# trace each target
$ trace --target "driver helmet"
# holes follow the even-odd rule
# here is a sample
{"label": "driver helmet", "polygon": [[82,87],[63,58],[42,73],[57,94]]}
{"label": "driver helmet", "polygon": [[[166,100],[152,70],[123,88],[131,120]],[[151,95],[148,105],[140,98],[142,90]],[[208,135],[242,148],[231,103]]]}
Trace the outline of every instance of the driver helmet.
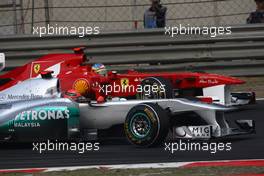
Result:
{"label": "driver helmet", "polygon": [[104,65],[100,63],[96,63],[98,64],[94,64],[92,67],[92,71],[101,75],[105,76],[107,73],[107,71],[105,65]]}

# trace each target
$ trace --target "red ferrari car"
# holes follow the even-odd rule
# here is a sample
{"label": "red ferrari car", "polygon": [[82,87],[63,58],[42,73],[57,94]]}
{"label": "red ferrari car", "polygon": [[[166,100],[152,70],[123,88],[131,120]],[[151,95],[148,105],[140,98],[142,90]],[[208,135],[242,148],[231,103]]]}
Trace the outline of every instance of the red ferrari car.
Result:
{"label": "red ferrari car", "polygon": [[73,90],[85,97],[95,100],[102,97],[106,99],[115,97],[124,98],[139,98],[143,99],[148,98],[154,98],[195,97],[208,101],[212,101],[227,105],[238,105],[251,103],[255,101],[255,94],[250,92],[244,93],[230,93],[230,85],[243,84],[245,82],[236,78],[214,74],[204,73],[184,72],[162,73],[141,73],[133,70],[129,70],[125,73],[122,74],[115,71],[105,71],[103,64],[97,64],[97,70],[94,69],[92,64],[88,62],[82,48],[76,48],[72,54],[49,54],[0,76],[0,91],[8,88],[18,83],[27,79],[40,77],[42,71],[52,71],[54,77],[59,77],[61,84],[61,90],[65,93],[69,90]]}

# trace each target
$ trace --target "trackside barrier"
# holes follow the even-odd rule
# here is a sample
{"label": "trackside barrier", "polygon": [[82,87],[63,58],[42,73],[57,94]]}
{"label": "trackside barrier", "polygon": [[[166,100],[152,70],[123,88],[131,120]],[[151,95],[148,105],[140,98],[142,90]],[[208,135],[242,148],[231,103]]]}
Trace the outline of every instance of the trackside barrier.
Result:
{"label": "trackside barrier", "polygon": [[218,36],[214,38],[209,36],[197,35],[179,35],[172,37],[165,35],[164,29],[130,31],[108,32],[102,32],[98,35],[80,37],[76,36],[45,36],[41,37],[33,35],[11,36],[4,36],[0,37],[0,53],[5,53],[6,59],[6,70],[9,70],[49,53],[72,53],[72,48],[83,46],[87,47],[86,54],[91,63],[96,63],[98,62],[106,64],[112,69],[123,71],[132,68],[141,71],[206,71],[225,74],[235,76],[257,76],[264,75],[264,25],[257,25],[232,26],[232,35]]}

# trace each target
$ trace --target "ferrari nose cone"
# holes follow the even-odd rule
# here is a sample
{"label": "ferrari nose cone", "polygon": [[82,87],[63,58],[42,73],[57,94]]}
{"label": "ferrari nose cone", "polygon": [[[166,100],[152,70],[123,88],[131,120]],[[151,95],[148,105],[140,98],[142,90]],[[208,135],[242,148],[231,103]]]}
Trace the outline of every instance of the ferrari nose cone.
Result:
{"label": "ferrari nose cone", "polygon": [[230,85],[243,84],[246,82],[237,78],[226,76],[214,74],[204,74],[199,76],[199,83],[204,86],[207,87],[219,85]]}
{"label": "ferrari nose cone", "polygon": [[237,78],[231,77],[220,76],[220,80],[221,78],[222,80],[225,84],[243,84],[246,82]]}

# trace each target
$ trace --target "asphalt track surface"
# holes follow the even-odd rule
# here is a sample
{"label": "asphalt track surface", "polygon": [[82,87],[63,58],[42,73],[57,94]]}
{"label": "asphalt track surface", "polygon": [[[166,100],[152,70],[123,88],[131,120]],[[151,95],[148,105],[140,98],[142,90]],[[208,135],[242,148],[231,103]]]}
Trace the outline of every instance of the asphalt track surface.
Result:
{"label": "asphalt track surface", "polygon": [[[257,105],[253,105],[237,112],[232,112],[227,115],[227,119],[231,120],[238,119],[254,119],[256,122],[256,126],[257,134],[235,137],[230,137],[226,139],[220,139],[221,142],[232,142],[232,151],[218,151],[215,155],[207,151],[178,151],[173,154],[164,150],[164,146],[155,148],[138,148],[129,144],[124,140],[115,140],[101,144],[100,147],[100,151],[88,152],[84,154],[79,154],[76,152],[68,152],[64,151],[56,152],[55,151],[42,154],[37,153],[36,151],[32,151],[32,145],[30,144],[17,146],[9,145],[0,145],[0,169],[24,168],[47,167],[83,166],[91,165],[112,164],[158,163],[163,162],[197,161],[220,160],[249,159],[264,159],[264,101],[259,101]],[[214,140],[209,142],[215,142]]]}

